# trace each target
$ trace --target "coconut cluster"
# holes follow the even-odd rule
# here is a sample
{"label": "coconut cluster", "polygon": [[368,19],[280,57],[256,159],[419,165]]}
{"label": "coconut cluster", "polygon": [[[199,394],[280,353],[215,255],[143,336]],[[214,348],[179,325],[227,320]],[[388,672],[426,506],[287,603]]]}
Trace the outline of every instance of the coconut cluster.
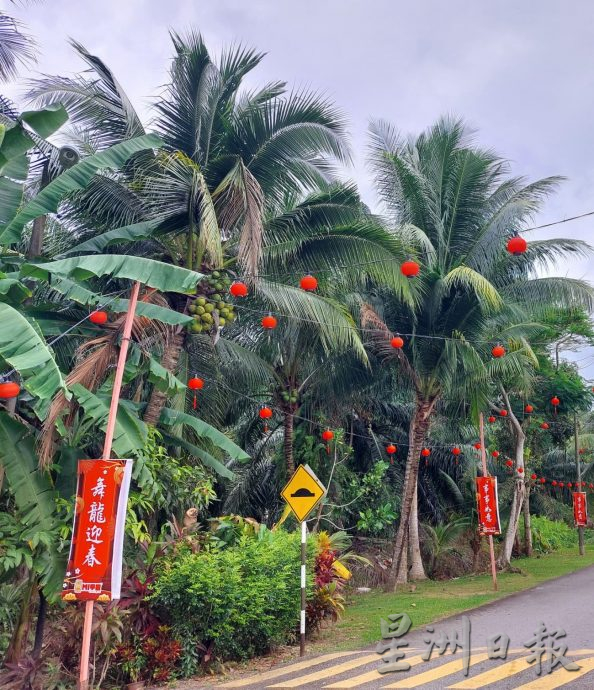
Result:
{"label": "coconut cluster", "polygon": [[281,392],[281,396],[282,400],[286,403],[290,403],[292,405],[297,405],[299,398],[299,394],[297,389],[290,390]]}
{"label": "coconut cluster", "polygon": [[189,311],[194,317],[193,323],[189,325],[188,330],[192,333],[210,333],[218,327],[222,328],[236,319],[235,305],[224,301],[223,295],[227,294],[232,281],[227,275],[219,271],[214,271],[211,275],[205,278],[198,284],[196,299],[189,305]]}

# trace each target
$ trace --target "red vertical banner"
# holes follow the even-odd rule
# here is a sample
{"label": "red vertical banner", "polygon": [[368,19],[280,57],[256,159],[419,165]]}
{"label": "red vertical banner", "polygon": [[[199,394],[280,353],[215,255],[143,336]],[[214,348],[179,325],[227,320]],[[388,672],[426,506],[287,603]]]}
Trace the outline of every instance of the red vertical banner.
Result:
{"label": "red vertical banner", "polygon": [[501,532],[498,505],[497,477],[476,477],[477,503],[477,507],[479,523],[479,533],[482,535],[499,535]]}
{"label": "red vertical banner", "polygon": [[573,500],[574,517],[575,527],[583,527],[587,525],[587,507],[586,492],[575,492],[572,494]]}
{"label": "red vertical banner", "polygon": [[78,476],[73,531],[65,579],[63,584],[62,597],[65,601],[86,600],[109,601],[120,597],[122,566],[122,554],[126,512],[132,465],[132,460],[80,460],[78,464]]}

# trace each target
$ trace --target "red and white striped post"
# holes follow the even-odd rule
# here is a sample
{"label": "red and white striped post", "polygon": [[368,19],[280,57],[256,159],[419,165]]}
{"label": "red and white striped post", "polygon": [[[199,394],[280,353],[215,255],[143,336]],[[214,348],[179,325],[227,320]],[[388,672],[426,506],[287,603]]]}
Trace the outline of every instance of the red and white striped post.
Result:
{"label": "red and white striped post", "polygon": [[305,520],[301,521],[301,600],[300,623],[300,656],[304,656],[305,652],[305,635],[306,613],[306,552],[307,530],[307,524]]}

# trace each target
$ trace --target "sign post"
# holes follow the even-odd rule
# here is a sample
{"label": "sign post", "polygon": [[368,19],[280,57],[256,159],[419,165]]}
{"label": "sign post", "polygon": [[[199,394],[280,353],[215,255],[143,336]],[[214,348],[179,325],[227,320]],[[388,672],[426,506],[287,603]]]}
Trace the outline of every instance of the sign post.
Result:
{"label": "sign post", "polygon": [[325,494],[327,490],[308,465],[300,465],[281,492],[281,496],[292,510],[301,524],[301,558],[300,579],[301,583],[300,638],[300,656],[304,656],[305,652],[306,595],[306,553],[307,529],[306,518],[319,503]]}
{"label": "sign post", "polygon": [[[102,459],[109,460],[111,452],[119,400],[127,355],[140,288],[140,282],[135,282],[131,293],[127,315],[125,320],[117,366],[115,374],[111,401],[105,437]],[[94,599],[88,599],[85,603],[85,610],[82,642],[78,690],[88,690],[89,665],[92,625]]]}
{"label": "sign post", "polygon": [[[579,448],[578,426],[577,411],[574,414],[574,435],[575,455],[576,467],[577,483],[578,487],[581,487],[581,468]],[[585,554],[584,528],[586,524],[585,519],[582,523],[577,517],[576,506],[576,495],[574,492],[573,496],[574,500],[574,511],[575,521],[578,532],[578,547],[580,556],[584,556]],[[585,499],[585,494],[583,494],[584,498],[584,515],[587,508],[587,506]],[[579,502],[582,499],[577,499]]]}
{"label": "sign post", "polygon": [[[497,531],[484,531],[488,534],[490,557],[491,567],[494,591],[498,591],[497,574],[494,550],[493,534],[500,534],[498,505],[497,488],[496,478],[492,478],[488,477],[486,458],[485,438],[484,433],[484,417],[482,411],[479,416],[479,428],[481,451],[481,458],[483,475],[482,479],[494,479],[494,494],[497,523]],[[481,516],[480,491],[477,495],[479,518],[479,526],[481,521]],[[477,477],[477,486],[479,479]],[[484,524],[488,524],[487,520]]]}

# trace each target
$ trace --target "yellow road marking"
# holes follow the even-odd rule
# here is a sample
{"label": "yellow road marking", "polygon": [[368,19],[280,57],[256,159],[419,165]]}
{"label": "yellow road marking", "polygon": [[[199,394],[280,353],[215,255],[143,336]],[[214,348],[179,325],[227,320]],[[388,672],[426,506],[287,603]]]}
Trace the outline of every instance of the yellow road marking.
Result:
{"label": "yellow road marking", "polygon": [[322,656],[285,666],[280,667],[270,671],[255,675],[249,677],[231,681],[223,684],[218,687],[225,688],[235,688],[244,687],[257,682],[269,680],[309,668],[321,664],[325,662],[359,653],[361,653],[356,651],[340,652],[328,654]]}
{"label": "yellow road marking", "polygon": [[[369,672],[328,685],[324,686],[325,689],[340,689],[355,688],[372,681],[384,680],[392,676],[389,674],[381,674],[375,669]],[[401,660],[406,661],[412,666],[415,666],[423,662],[423,657],[420,655]],[[381,660],[381,656],[377,654],[378,667]]]}
{"label": "yellow road marking", "polygon": [[[460,672],[464,670],[464,659],[460,657],[452,661],[430,669],[426,672],[407,677],[395,683],[383,686],[385,688],[412,688],[431,683],[454,673]],[[479,663],[488,659],[488,654],[485,653],[471,656],[470,662],[470,666]]]}
{"label": "yellow road marking", "polygon": [[359,659],[349,661],[297,678],[291,679],[268,687],[277,688],[295,688],[325,679],[346,672],[363,665],[378,661],[379,655],[376,653],[357,658]]}
{"label": "yellow road marking", "polygon": [[551,674],[546,675],[544,674],[532,681],[518,687],[516,690],[554,690],[564,685],[568,684],[594,670],[594,658],[576,661],[581,667],[579,671],[572,672],[568,671],[561,667],[556,668]]}

